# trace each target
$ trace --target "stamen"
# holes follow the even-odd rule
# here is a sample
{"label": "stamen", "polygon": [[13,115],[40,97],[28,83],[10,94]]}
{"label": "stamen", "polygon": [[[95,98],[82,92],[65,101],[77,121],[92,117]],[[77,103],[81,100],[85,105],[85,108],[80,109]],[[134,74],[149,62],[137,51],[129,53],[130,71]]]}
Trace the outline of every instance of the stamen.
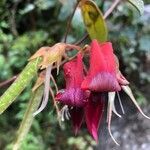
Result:
{"label": "stamen", "polygon": [[48,102],[49,94],[50,80],[52,66],[50,64],[46,70],[45,82],[44,93],[43,99],[41,105],[37,111],[32,115],[35,116],[43,110],[46,106]]}
{"label": "stamen", "polygon": [[61,111],[61,120],[62,122],[66,119],[64,117],[65,109],[62,108]]}
{"label": "stamen", "polygon": [[117,94],[117,95],[121,109],[123,114],[125,114],[125,113],[122,103],[119,93],[118,91]]}
{"label": "stamen", "polygon": [[138,104],[135,98],[134,97],[134,96],[129,86],[125,85],[127,86],[121,86],[124,91],[130,98],[140,112],[145,118],[150,119],[150,117],[149,117],[146,115],[144,113]]}
{"label": "stamen", "polygon": [[65,119],[69,120],[71,116],[69,112],[69,109],[67,105],[65,105],[61,110],[61,121],[64,121]]}
{"label": "stamen", "polygon": [[65,111],[65,116],[68,121],[70,119],[69,115],[70,115],[68,110]]}
{"label": "stamen", "polygon": [[71,116],[69,112],[69,111],[68,109],[67,114],[69,119],[68,120],[72,117]]}

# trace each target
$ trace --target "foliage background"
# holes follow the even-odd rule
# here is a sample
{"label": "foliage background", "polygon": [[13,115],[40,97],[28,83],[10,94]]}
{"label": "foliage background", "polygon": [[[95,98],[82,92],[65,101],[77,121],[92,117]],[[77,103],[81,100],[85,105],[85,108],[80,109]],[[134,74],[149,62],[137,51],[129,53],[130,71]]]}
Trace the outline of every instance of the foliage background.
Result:
{"label": "foliage background", "polygon": [[[72,10],[76,0],[32,0],[1,0],[0,3],[0,77],[1,82],[8,79],[17,74],[24,68],[27,63],[28,58],[39,48],[44,45],[50,45],[62,41],[66,28],[67,20]],[[131,83],[138,101],[141,104],[149,103],[146,99],[150,96],[148,91],[150,80],[149,71],[150,59],[150,14],[145,13],[141,18],[135,9],[126,3],[119,6],[107,20],[107,22],[109,33],[109,39],[113,42],[115,51],[119,58],[121,65],[121,69],[127,78]],[[95,145],[90,136],[88,136],[85,127],[79,135],[80,136],[74,137],[71,127],[70,122],[65,122],[63,128],[61,131],[56,119],[56,113],[50,101],[46,109],[35,118],[32,128],[22,146],[22,150],[26,150],[65,149],[69,150],[70,149],[92,149],[92,145]],[[26,89],[9,108],[4,114],[0,116],[0,149],[8,149],[12,146],[10,143],[14,140],[17,129],[25,111],[31,93],[30,90],[33,83],[32,82]],[[74,42],[80,39],[83,35],[85,31],[79,11],[78,9],[72,21],[72,26],[71,31],[68,37],[68,42]],[[111,4],[111,1],[103,1],[97,0],[97,2],[104,13]],[[57,80],[60,86],[63,86],[62,72],[57,78]],[[0,88],[0,94],[2,94],[8,87]],[[145,4],[148,5],[148,0],[145,0]]]}

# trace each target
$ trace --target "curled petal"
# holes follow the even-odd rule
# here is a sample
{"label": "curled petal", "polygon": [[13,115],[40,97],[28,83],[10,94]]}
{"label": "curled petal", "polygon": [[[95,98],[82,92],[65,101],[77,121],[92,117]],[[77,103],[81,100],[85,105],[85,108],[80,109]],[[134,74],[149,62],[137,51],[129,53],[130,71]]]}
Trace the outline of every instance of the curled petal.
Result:
{"label": "curled petal", "polygon": [[121,86],[124,92],[130,97],[132,101],[135,105],[139,111],[145,118],[150,119],[150,117],[149,117],[146,115],[144,113],[138,104],[135,98],[134,97],[133,93],[132,92],[132,91],[129,86]]}
{"label": "curled petal", "polygon": [[115,92],[109,92],[108,95],[108,110],[107,115],[108,129],[110,135],[113,141],[118,145],[120,145],[118,143],[113,136],[111,130],[111,124],[112,112],[114,112],[117,116],[121,118],[121,117],[120,113],[119,115],[115,108],[114,99],[115,101]]}
{"label": "curled petal", "polygon": [[108,114],[107,112],[108,117],[107,115],[108,128],[109,133],[112,139],[116,144],[117,145],[119,146],[119,144],[115,139],[112,134],[111,129],[111,125],[112,111],[112,107],[111,109],[110,105],[108,105]]}
{"label": "curled petal", "polygon": [[50,79],[52,66],[50,65],[46,70],[45,82],[44,93],[43,99],[40,107],[37,111],[33,114],[34,116],[41,112],[46,106],[48,102],[49,95],[50,83]]}

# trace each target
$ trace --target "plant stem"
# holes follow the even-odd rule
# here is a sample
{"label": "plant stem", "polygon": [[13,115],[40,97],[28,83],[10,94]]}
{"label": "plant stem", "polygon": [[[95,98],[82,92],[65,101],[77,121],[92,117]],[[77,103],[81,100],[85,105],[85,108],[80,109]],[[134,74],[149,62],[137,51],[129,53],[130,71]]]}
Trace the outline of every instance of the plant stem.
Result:
{"label": "plant stem", "polygon": [[10,84],[16,79],[18,75],[16,75],[12,77],[11,78],[0,83],[0,88],[1,88]]}
{"label": "plant stem", "polygon": [[76,4],[72,13],[67,24],[66,32],[64,38],[64,43],[66,43],[68,34],[70,30],[71,24],[71,22],[75,13],[76,10],[79,3],[79,0]]}
{"label": "plant stem", "polygon": [[113,11],[118,5],[121,1],[122,0],[115,0],[110,7],[105,13],[104,15],[104,19],[106,19]]}
{"label": "plant stem", "polygon": [[39,105],[42,98],[44,86],[43,85],[39,87],[34,93],[31,98],[29,102],[25,113],[22,121],[18,130],[17,135],[16,141],[15,141],[13,146],[13,150],[19,150],[22,142],[26,136],[29,131],[31,126],[34,119],[33,114],[37,109]]}

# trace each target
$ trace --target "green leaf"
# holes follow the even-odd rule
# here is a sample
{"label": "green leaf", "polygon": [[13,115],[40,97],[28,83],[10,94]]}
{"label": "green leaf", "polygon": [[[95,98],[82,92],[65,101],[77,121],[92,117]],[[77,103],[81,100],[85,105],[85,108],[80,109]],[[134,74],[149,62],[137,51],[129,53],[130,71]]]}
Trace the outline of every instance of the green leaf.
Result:
{"label": "green leaf", "polygon": [[128,0],[129,4],[130,3],[139,11],[140,15],[142,15],[144,11],[144,4],[143,0]]}
{"label": "green leaf", "polygon": [[22,143],[26,137],[26,136],[29,131],[33,121],[34,117],[33,118],[33,113],[37,110],[39,105],[42,98],[44,87],[43,85],[39,87],[34,93],[29,102],[25,113],[23,119],[17,132],[17,136],[16,141],[15,141],[13,146],[13,150],[17,150],[21,148],[20,147]]}
{"label": "green leaf", "polygon": [[107,41],[107,29],[105,21],[101,12],[97,6],[94,2],[90,0],[85,0],[87,1],[81,1],[81,7],[83,19],[88,33],[91,39],[96,39],[101,42],[103,42]]}
{"label": "green leaf", "polygon": [[37,71],[39,67],[38,66],[41,61],[42,60],[38,57],[39,58],[32,60],[34,61],[29,62],[22,72],[21,72],[19,76],[15,81],[6,91],[0,98],[0,114],[2,114],[11,104],[25,88],[30,82],[33,77],[37,74]]}

